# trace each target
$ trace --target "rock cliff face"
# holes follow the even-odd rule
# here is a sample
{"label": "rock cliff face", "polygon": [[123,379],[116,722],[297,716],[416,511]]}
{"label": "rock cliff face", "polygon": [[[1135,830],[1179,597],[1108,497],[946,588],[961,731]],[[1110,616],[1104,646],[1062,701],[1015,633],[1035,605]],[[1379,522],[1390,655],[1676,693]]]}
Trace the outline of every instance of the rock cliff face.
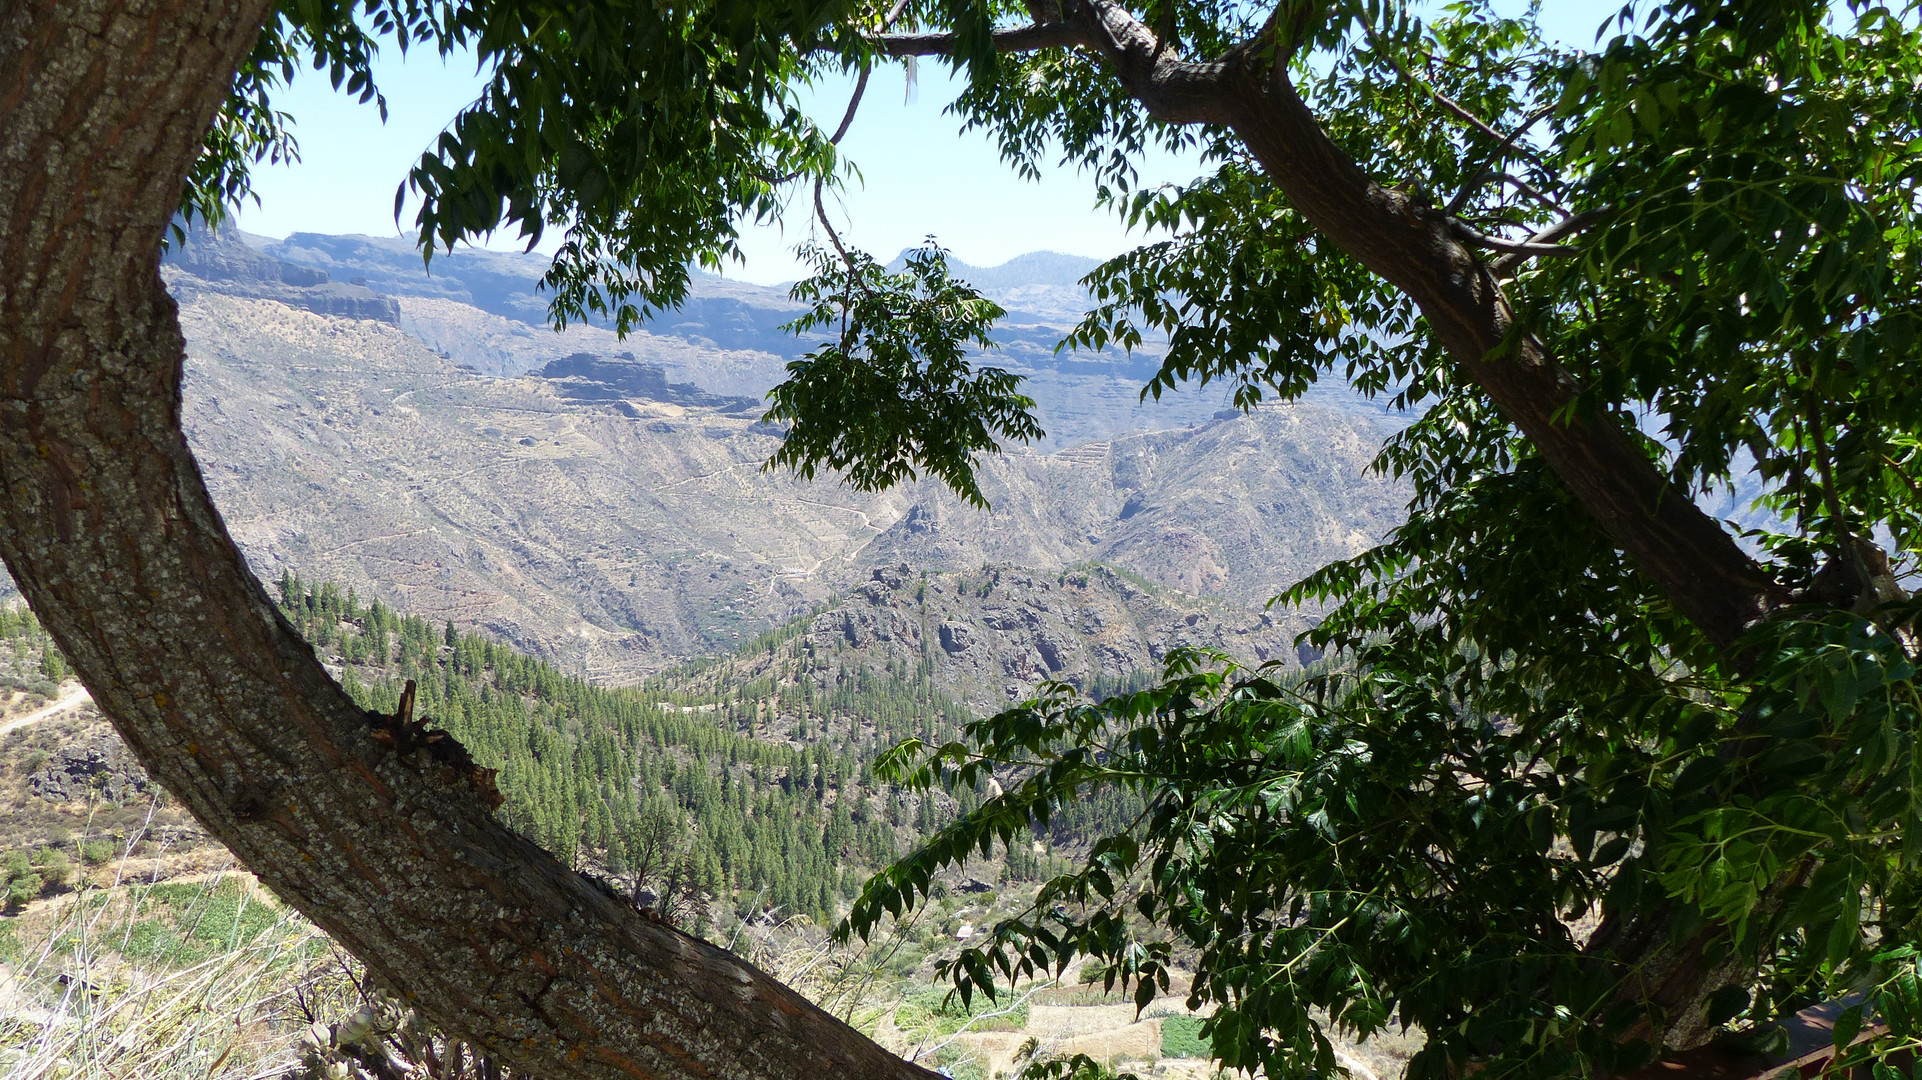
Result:
{"label": "rock cliff face", "polygon": [[639,361],[629,352],[613,358],[602,357],[589,353],[575,353],[548,363],[539,372],[540,378],[562,381],[562,395],[577,401],[619,402],[637,399],[679,406],[710,408],[724,414],[758,417],[763,409],[755,398],[711,394],[695,385],[669,381],[667,370],[658,365]]}
{"label": "rock cliff face", "polygon": [[978,712],[992,712],[1027,696],[1043,681],[1062,681],[1086,690],[1115,690],[1158,673],[1170,649],[1181,646],[1219,651],[1250,667],[1272,661],[1295,667],[1293,637],[1308,626],[1300,614],[1254,612],[1153,586],[1143,579],[1100,565],[1045,572],[993,565],[972,571],[920,574],[900,564],[873,569],[870,579],[809,621],[806,636],[814,655],[841,655],[843,666],[901,670],[925,661],[944,692]]}
{"label": "rock cliff face", "polygon": [[[423,272],[420,250],[410,237],[376,237],[294,233],[281,242],[264,242],[263,251],[282,260],[326,270],[337,279],[361,278],[382,291],[399,296],[451,301],[526,325],[541,326],[547,322],[549,296],[539,285],[550,264],[546,256],[472,248],[436,253],[428,272]],[[782,291],[697,272],[692,278],[688,299],[676,310],[659,313],[647,322],[647,331],[653,335],[677,338],[714,351],[771,351],[780,356],[799,355],[795,339],[780,329],[802,309]]]}
{"label": "rock cliff face", "polygon": [[252,249],[236,237],[197,225],[187,229],[185,241],[172,244],[164,257],[170,290],[181,300],[205,291],[274,301],[318,314],[348,319],[368,319],[398,326],[402,312],[395,298],[378,293],[361,282],[344,283],[333,281],[325,270],[288,262]]}
{"label": "rock cliff face", "polygon": [[92,726],[83,738],[59,746],[52,753],[44,767],[29,777],[28,784],[33,794],[52,802],[64,802],[99,797],[118,804],[132,796],[146,794],[152,787],[150,779],[128,752],[118,734],[105,724]]}

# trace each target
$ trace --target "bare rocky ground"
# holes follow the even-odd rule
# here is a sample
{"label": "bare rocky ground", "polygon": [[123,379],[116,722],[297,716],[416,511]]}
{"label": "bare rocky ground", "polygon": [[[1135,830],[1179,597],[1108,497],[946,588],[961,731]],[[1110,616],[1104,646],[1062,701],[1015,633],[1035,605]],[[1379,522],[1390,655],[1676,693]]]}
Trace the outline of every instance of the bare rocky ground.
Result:
{"label": "bare rocky ground", "polygon": [[[102,853],[96,860],[74,860],[72,886],[111,884],[118,875],[131,873],[143,881],[166,880],[234,864],[231,855],[213,841],[192,818],[149,780],[113,730],[88,699],[82,704],[0,733],[0,852],[35,850],[55,844],[70,851],[86,846]],[[0,728],[43,711],[16,694],[0,705]],[[77,682],[63,688],[79,690]]]}

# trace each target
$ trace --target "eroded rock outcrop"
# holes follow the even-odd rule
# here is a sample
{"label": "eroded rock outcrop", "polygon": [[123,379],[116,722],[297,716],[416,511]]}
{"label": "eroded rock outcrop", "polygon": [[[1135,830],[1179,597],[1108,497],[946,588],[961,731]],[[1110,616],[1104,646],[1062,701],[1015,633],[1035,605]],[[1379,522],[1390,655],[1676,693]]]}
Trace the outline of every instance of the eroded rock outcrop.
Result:
{"label": "eroded rock outcrop", "polygon": [[82,800],[96,796],[115,802],[148,792],[153,783],[127,750],[119,735],[109,729],[95,731],[52,752],[46,764],[28,779],[30,790],[40,798],[55,802]]}
{"label": "eroded rock outcrop", "polygon": [[997,709],[1051,678],[1089,690],[1118,688],[1157,673],[1170,647],[1187,646],[1217,650],[1251,666],[1275,660],[1297,665],[1293,639],[1308,623],[1295,613],[1271,614],[1180,594],[1099,565],[1060,573],[991,566],[967,573],[918,574],[901,564],[878,567],[839,604],[813,618],[806,635],[815,651],[849,650],[866,655],[848,660],[877,667],[931,661],[934,680],[953,696],[977,709]]}
{"label": "eroded rock outcrop", "polygon": [[396,299],[367,287],[363,282],[334,282],[325,270],[288,262],[251,248],[237,236],[196,225],[185,229],[185,239],[171,244],[164,259],[169,289],[182,299],[201,291],[275,301],[322,315],[353,319],[368,319],[398,326],[402,312]]}

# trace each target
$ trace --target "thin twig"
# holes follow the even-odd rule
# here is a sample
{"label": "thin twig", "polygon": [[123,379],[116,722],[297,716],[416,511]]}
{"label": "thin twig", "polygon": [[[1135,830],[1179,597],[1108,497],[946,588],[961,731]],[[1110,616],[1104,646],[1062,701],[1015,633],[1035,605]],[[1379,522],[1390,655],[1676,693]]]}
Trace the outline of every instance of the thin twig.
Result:
{"label": "thin twig", "polygon": [[1402,77],[1425,91],[1442,107],[1502,146],[1511,145],[1515,136],[1504,136],[1484,121],[1427,81],[1416,77],[1389,48],[1371,22],[1362,19],[1364,31],[1378,50],[1390,63]]}
{"label": "thin twig", "polygon": [[[832,136],[828,140],[831,145],[838,145],[846,134],[855,118],[871,73],[871,63],[863,61],[856,85],[842,119]],[[884,16],[878,30],[884,35],[906,10],[909,0],[898,0]]]}
{"label": "thin twig", "polygon": [[[860,66],[857,82],[839,125],[828,140],[829,145],[838,146],[847,133],[856,116],[870,78],[872,66],[870,60],[864,59]],[[896,4],[883,17],[880,28],[882,34],[905,12],[909,0],[897,0]],[[783,184],[799,177],[806,170],[798,169],[773,180],[774,184]]]}
{"label": "thin twig", "polygon": [[1471,188],[1464,190],[1473,190],[1488,180],[1498,181],[1513,187],[1542,206],[1564,217],[1572,216],[1572,212],[1560,202],[1545,194],[1525,180],[1510,173],[1490,171],[1483,174]]}
{"label": "thin twig", "polygon": [[[845,1021],[852,1022],[853,1011],[859,1004],[884,966],[889,963],[907,941],[907,932],[915,927],[928,906],[924,904],[912,910],[905,922],[898,919],[892,925],[893,942],[884,954],[870,964],[864,977],[844,998],[848,1007],[841,1017]],[[864,942],[862,953],[868,951]]]}
{"label": "thin twig", "polygon": [[817,176],[813,188],[813,204],[816,217],[827,235],[832,245],[848,268],[851,277],[855,274],[855,263],[827,216],[824,206],[823,197],[824,178]]}
{"label": "thin twig", "polygon": [[1523,241],[1513,241],[1489,235],[1458,219],[1450,219],[1448,223],[1450,229],[1462,240],[1473,245],[1520,256],[1571,257],[1581,254],[1579,248],[1542,242],[1533,238]]}
{"label": "thin twig", "polygon": [[1922,486],[1918,486],[1917,482],[1910,478],[1899,463],[1885,453],[1881,457],[1884,463],[1918,496],[1922,496]]}
{"label": "thin twig", "polygon": [[1540,108],[1525,118],[1490,153],[1491,159],[1503,153],[1516,145],[1518,139],[1537,123],[1546,118],[1555,111],[1556,105],[1550,104]]}
{"label": "thin twig", "polygon": [[[1578,213],[1532,235],[1525,243],[1532,245],[1552,245],[1562,238],[1580,230],[1608,215],[1613,208],[1605,208]],[[1504,276],[1526,259],[1531,257],[1531,253],[1511,252],[1500,257],[1490,264],[1490,272],[1498,278]],[[1556,248],[1559,253],[1567,255],[1579,254],[1579,248]]]}
{"label": "thin twig", "polygon": [[829,140],[830,145],[838,145],[849,129],[855,117],[870,77],[871,65],[863,62],[855,86],[841,122]]}
{"label": "thin twig", "polygon": [[[1554,111],[1555,105],[1543,106],[1528,116],[1492,149],[1483,155],[1479,164],[1490,166],[1497,165],[1508,150],[1515,147],[1518,139],[1536,124]],[[1459,214],[1466,206],[1468,202],[1494,174],[1485,169],[1472,182],[1464,186],[1447,206],[1446,211],[1451,217]],[[1525,156],[1539,160],[1538,155],[1530,153]],[[1555,209],[1568,213],[1557,205]]]}

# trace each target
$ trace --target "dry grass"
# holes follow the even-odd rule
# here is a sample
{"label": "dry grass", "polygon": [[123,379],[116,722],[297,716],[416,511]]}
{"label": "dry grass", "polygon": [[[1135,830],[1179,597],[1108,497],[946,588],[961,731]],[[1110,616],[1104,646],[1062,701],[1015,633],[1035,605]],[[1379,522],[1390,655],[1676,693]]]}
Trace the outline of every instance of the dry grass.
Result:
{"label": "dry grass", "polygon": [[35,906],[0,930],[0,948],[11,955],[10,969],[0,976],[0,1077],[10,1080],[245,1080],[289,1075],[302,1065],[296,1038],[317,1010],[344,1009],[356,990],[337,954],[318,930],[259,891],[248,874],[228,873],[193,882],[90,889]]}

